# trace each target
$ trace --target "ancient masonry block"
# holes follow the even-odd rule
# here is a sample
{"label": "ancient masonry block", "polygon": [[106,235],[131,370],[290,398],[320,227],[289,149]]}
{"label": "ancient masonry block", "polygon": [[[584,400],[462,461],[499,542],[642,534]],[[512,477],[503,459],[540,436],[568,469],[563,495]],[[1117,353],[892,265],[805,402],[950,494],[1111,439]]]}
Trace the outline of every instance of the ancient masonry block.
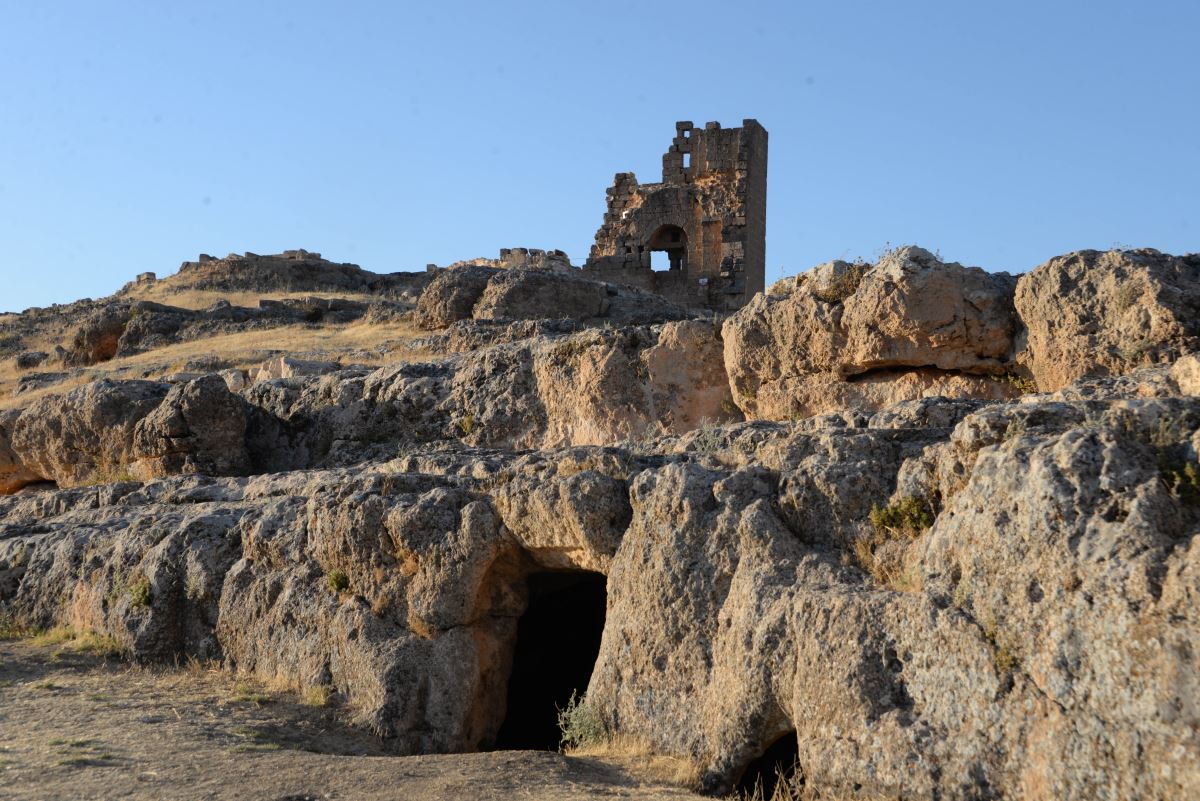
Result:
{"label": "ancient masonry block", "polygon": [[608,193],[608,208],[584,269],[605,280],[633,285],[660,294],[677,303],[720,311],[736,310],[764,288],[767,148],[767,132],[756,120],[746,119],[741,128],[723,129],[713,121],[700,130],[687,121],[676,123],[676,135],[664,158],[662,183],[641,185],[633,173],[618,173]]}

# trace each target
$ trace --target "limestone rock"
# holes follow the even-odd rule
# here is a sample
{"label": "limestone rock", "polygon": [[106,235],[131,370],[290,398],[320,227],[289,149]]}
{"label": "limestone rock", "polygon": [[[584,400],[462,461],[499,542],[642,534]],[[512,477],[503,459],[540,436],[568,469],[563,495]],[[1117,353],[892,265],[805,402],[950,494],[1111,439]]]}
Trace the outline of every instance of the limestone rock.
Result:
{"label": "limestone rock", "polygon": [[128,304],[118,303],[110,303],[87,316],[76,330],[65,363],[72,366],[89,365],[109,360],[117,354],[120,340],[131,317],[131,308]]}
{"label": "limestone rock", "polygon": [[631,287],[608,284],[575,272],[566,273],[540,269],[496,269],[479,266],[467,266],[440,271],[422,294],[416,310],[416,319],[420,328],[440,329],[462,320],[569,319],[597,323],[602,319],[618,325],[646,324],[685,319],[691,315],[688,311],[654,294]]}
{"label": "limestone rock", "polygon": [[749,416],[772,419],[808,416],[840,408],[877,409],[906,400],[938,394],[960,397],[1004,398],[1018,394],[1012,384],[990,377],[1007,371],[1017,325],[1012,306],[1013,278],[942,262],[922,248],[905,247],[885,256],[875,266],[829,263],[796,278],[783,279],[728,319],[724,325],[725,359],[736,404]]}
{"label": "limestone rock", "polygon": [[0,495],[10,494],[29,484],[39,481],[41,477],[26,468],[14,451],[11,440],[13,427],[20,414],[20,410],[0,411]]}
{"label": "limestone rock", "polygon": [[504,270],[491,276],[472,313],[474,318],[489,320],[555,317],[586,319],[600,316],[606,311],[607,295],[604,284],[560,273],[543,270],[521,270]]}
{"label": "limestone rock", "polygon": [[473,310],[491,279],[499,270],[482,267],[466,267],[453,270],[439,271],[420,296],[416,311],[416,319],[419,326],[428,329],[443,328],[457,321],[471,318]]}
{"label": "limestone rock", "polygon": [[35,368],[43,364],[49,357],[48,353],[41,351],[23,351],[15,357],[14,362],[17,369],[26,370]]}
{"label": "limestone rock", "polygon": [[111,481],[129,474],[127,465],[133,460],[134,428],[140,420],[156,408],[168,392],[167,386],[158,382],[101,380],[75,389],[63,395],[39,399],[24,410],[14,421],[10,435],[12,449],[27,472],[65,487],[98,481]]}
{"label": "limestone rock", "polygon": [[254,382],[311,375],[322,375],[339,369],[340,365],[336,362],[297,359],[286,355],[279,355],[263,363],[253,370],[249,382]]}
{"label": "limestone rock", "polygon": [[1056,391],[1079,377],[1120,374],[1144,365],[1171,361],[1183,354],[1200,350],[1200,255],[1176,257],[1149,249],[1117,251],[1081,251],[1054,258],[1019,279],[1015,304],[1028,331],[1027,346],[1020,359],[1028,365],[1042,391]]}
{"label": "limestone rock", "polygon": [[1200,356],[1192,354],[1182,357],[1171,366],[1170,375],[1183,395],[1200,395]]}
{"label": "limestone rock", "polygon": [[210,374],[172,387],[157,407],[135,425],[130,456],[131,467],[138,476],[146,478],[191,473],[214,475],[237,475],[249,472],[252,460],[247,449],[247,431],[250,415],[248,404],[239,397],[230,393],[224,380],[219,376]]}

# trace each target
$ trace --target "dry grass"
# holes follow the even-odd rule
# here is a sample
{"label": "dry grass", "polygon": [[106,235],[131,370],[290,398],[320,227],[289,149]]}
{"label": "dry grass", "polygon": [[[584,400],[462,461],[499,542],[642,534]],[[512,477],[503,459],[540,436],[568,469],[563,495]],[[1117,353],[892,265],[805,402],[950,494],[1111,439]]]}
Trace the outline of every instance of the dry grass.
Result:
{"label": "dry grass", "polygon": [[155,284],[131,291],[126,298],[132,301],[148,301],[193,310],[207,309],[215,303],[224,300],[235,306],[256,308],[260,300],[288,300],[315,297],[366,302],[381,300],[380,296],[360,293],[344,293],[319,291],[266,293],[249,291],[233,292],[214,290],[174,289],[168,278]]}
{"label": "dry grass", "polygon": [[104,658],[118,658],[124,656],[126,649],[118,640],[113,637],[92,632],[81,631],[65,626],[59,626],[33,635],[30,640],[34,645],[43,646],[55,645],[60,646],[54,653],[61,654],[68,650]]}
{"label": "dry grass", "polygon": [[692,760],[660,754],[643,742],[629,737],[618,735],[600,741],[568,749],[564,751],[570,757],[593,758],[618,763],[645,780],[670,784],[689,789],[696,789],[699,785],[702,770]]}
{"label": "dry grass", "polygon": [[239,332],[171,345],[132,356],[115,359],[86,368],[78,375],[55,385],[12,397],[17,374],[10,363],[0,368],[0,392],[9,397],[0,398],[0,409],[23,407],[42,397],[59,394],[81,385],[124,371],[153,378],[179,371],[191,359],[217,355],[239,368],[249,368],[263,361],[269,351],[278,351],[294,355],[330,353],[355,350],[370,352],[354,354],[353,363],[371,366],[381,366],[433,355],[414,351],[406,347],[410,341],[426,334],[409,323],[371,324],[357,322],[343,325],[295,325],[263,330]]}

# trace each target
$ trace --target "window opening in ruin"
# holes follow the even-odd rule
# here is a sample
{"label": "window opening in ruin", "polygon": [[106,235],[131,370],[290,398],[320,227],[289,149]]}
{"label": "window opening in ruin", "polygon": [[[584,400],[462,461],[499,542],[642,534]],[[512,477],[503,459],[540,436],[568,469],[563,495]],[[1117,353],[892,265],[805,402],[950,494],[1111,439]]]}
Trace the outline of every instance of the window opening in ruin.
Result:
{"label": "window opening in ruin", "polygon": [[690,169],[691,165],[691,153],[683,153],[683,167],[686,171],[686,169]]}
{"label": "window opening in ruin", "polygon": [[799,755],[797,733],[790,731],[770,745],[761,755],[747,766],[737,786],[738,793],[749,795],[755,793],[755,787],[761,783],[761,795],[754,795],[765,799],[771,799],[774,795],[776,787],[780,779],[790,782],[796,779],[798,772],[798,759]]}
{"label": "window opening in ruin", "polygon": [[604,625],[607,599],[605,576],[596,572],[537,572],[528,577],[528,607],[519,621],[512,670],[509,678],[505,718],[496,737],[495,749],[558,750],[560,734],[557,722],[558,709],[566,706],[573,692],[584,695],[598,655]]}
{"label": "window opening in ruin", "polygon": [[686,233],[681,227],[668,224],[658,228],[650,238],[648,246],[651,251],[651,269],[656,270],[686,270],[687,262],[687,238]]}

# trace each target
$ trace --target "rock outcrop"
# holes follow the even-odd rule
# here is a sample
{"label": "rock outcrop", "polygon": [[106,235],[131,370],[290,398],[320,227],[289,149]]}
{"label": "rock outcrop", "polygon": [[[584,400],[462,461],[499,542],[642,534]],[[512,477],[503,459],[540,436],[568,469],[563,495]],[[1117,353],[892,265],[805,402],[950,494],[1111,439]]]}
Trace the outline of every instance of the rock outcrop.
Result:
{"label": "rock outcrop", "polygon": [[1116,375],[1150,364],[1169,362],[1183,354],[1200,351],[1200,254],[1177,257],[1150,250],[1081,251],[1052,259],[1019,279],[1015,305],[1028,332],[1027,351],[1022,356],[1043,391],[1056,391],[1080,377]]}
{"label": "rock outcrop", "polygon": [[616,325],[634,325],[686,319],[690,313],[656,295],[632,287],[615,285],[593,280],[577,273],[534,269],[500,269],[478,266],[464,266],[440,271],[421,295],[417,308],[417,323],[425,329],[440,329],[458,321],[471,319],[498,321],[565,318],[584,321],[606,320]]}
{"label": "rock outcrop", "polygon": [[[794,737],[806,783],[830,791],[926,798],[1189,798],[1200,784],[1196,594],[1200,575],[1200,490],[1192,486],[1200,438],[1200,398],[1165,397],[1134,400],[992,404],[927,400],[870,418],[829,416],[797,424],[751,422],[645,444],[642,456],[620,448],[577,448],[516,458],[471,450],[346,469],[242,479],[184,478],[0,499],[0,585],[8,612],[34,624],[70,623],[109,632],[145,659],[186,653],[223,658],[229,666],[306,685],[331,685],[350,698],[360,723],[382,733],[401,752],[472,750],[492,743],[503,716],[503,695],[528,575],[539,569],[599,571],[608,575],[609,597],[603,641],[585,701],[612,731],[700,764],[709,790],[727,788],[753,759],[780,737]],[[881,523],[871,509],[898,508],[908,497],[922,497],[930,517]],[[884,546],[895,546],[898,571],[876,572]]]}
{"label": "rock outcrop", "polygon": [[[0,414],[0,494],[0,550],[0,615],[26,627],[72,626],[114,636],[135,660],[218,659],[231,669],[303,687],[327,687],[346,700],[355,720],[400,753],[483,750],[502,742],[524,626],[538,601],[538,581],[604,580],[602,634],[577,687],[593,733],[692,762],[707,792],[724,793],[780,742],[790,745],[807,790],[824,795],[929,799],[1190,799],[1200,795],[1200,370],[1195,348],[1196,260],[1142,252],[1064,257],[1019,280],[943,263],[919,248],[903,248],[873,266],[832,263],[776,285],[722,325],[699,319],[607,326],[640,296],[560,273],[463,267],[438,273],[419,310],[445,357],[376,367],[277,360],[248,376],[241,368],[174,381],[98,381]],[[1155,340],[1136,360],[1114,355],[1116,343],[1144,329]],[[1048,286],[1057,287],[1076,311],[1053,316]],[[1120,286],[1140,287],[1127,308],[1116,311]],[[576,623],[601,610],[555,610]],[[550,709],[566,700],[547,697],[525,701]]]}
{"label": "rock outcrop", "polygon": [[913,246],[891,252],[874,265],[831,262],[798,277],[781,280],[727,320],[724,327],[726,363],[736,403],[749,416],[773,419],[804,417],[841,408],[877,409],[909,399],[930,396],[1002,398],[1016,394],[1012,384],[997,378],[1008,372],[1018,323],[1012,305],[1014,278],[942,262],[927,251]]}
{"label": "rock outcrop", "polygon": [[173,386],[153,381],[97,381],[61,395],[44,398],[0,423],[0,457],[11,464],[8,481],[15,485],[50,480],[62,488],[118,480],[143,480],[177,474],[239,475],[249,472],[257,462],[250,455],[252,417],[263,418],[242,399],[230,393],[220,376],[210,375]]}

